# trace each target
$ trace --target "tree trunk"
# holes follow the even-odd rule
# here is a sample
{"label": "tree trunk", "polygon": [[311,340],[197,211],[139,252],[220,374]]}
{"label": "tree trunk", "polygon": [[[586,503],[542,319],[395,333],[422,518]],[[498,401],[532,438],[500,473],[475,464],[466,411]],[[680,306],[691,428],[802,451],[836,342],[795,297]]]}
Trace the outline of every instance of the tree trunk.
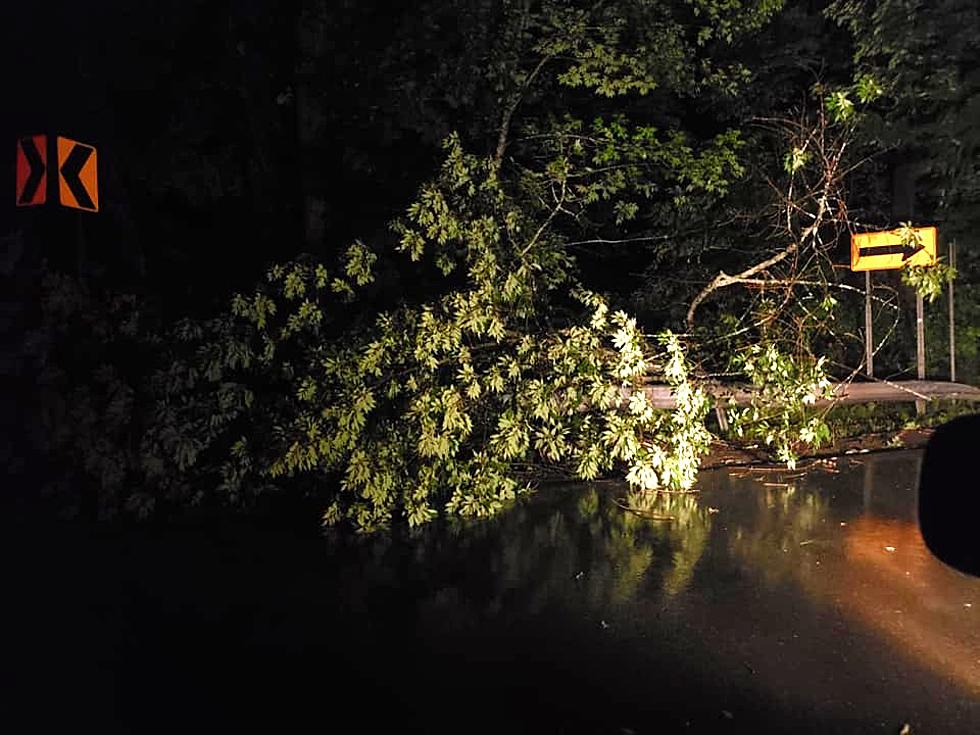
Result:
{"label": "tree trunk", "polygon": [[316,253],[322,250],[326,226],[327,201],[320,152],[324,135],[326,119],[326,99],[317,80],[320,64],[325,54],[329,14],[326,0],[303,0],[297,20],[296,35],[298,52],[295,73],[295,103],[298,150],[301,169],[300,176],[302,221],[305,250]]}

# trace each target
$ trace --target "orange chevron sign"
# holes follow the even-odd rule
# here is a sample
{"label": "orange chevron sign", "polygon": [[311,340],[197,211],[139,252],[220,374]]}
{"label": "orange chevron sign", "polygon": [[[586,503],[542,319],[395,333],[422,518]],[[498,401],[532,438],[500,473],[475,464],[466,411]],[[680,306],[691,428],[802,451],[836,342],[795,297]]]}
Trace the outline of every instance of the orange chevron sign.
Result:
{"label": "orange chevron sign", "polygon": [[36,135],[22,138],[17,141],[16,156],[16,177],[15,204],[19,207],[45,204],[47,187],[47,136],[41,135]]}
{"label": "orange chevron sign", "polygon": [[97,150],[93,147],[59,136],[57,140],[59,199],[63,206],[89,211],[97,212],[99,207],[98,198],[98,183]]}

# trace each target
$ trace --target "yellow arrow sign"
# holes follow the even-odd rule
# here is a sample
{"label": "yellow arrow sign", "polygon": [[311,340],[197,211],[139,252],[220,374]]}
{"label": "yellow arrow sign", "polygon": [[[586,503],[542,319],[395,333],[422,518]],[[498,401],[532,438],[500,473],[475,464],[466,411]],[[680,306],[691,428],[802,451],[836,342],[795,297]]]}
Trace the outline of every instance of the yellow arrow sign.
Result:
{"label": "yellow arrow sign", "polygon": [[937,231],[935,227],[913,228],[917,241],[912,243],[903,243],[900,229],[890,231],[854,234],[851,240],[851,271],[866,271],[898,269],[908,266],[932,265],[936,262],[937,244]]}

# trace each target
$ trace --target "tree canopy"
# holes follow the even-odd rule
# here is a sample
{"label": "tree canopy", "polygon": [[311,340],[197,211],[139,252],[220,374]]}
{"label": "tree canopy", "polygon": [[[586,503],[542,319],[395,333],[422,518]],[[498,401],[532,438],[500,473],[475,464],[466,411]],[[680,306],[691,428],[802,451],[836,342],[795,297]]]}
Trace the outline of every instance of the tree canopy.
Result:
{"label": "tree canopy", "polygon": [[[941,62],[933,30],[977,17],[964,3],[938,14],[904,2],[815,4],[798,0],[669,0],[431,2],[393,12],[383,4],[298,0],[280,14],[265,0],[256,0],[227,15],[203,1],[172,12],[154,29],[151,16],[132,10],[133,42],[154,50],[142,67],[119,68],[115,87],[99,86],[99,104],[117,112],[110,151],[112,227],[89,231],[139,254],[123,269],[105,249],[58,258],[25,257],[8,276],[22,300],[19,376],[32,390],[23,411],[36,430],[23,442],[58,462],[49,476],[88,488],[77,501],[100,513],[231,502],[283,491],[311,494],[322,503],[324,521],[367,529],[425,522],[440,514],[495,514],[545,471],[586,479],[618,471],[638,493],[688,491],[709,441],[710,387],[740,379],[754,388],[752,405],[730,411],[732,436],[761,443],[786,463],[829,436],[825,413],[811,408],[835,378],[854,378],[862,360],[853,304],[860,291],[839,268],[851,230],[880,215],[875,195],[900,168],[893,156],[910,156],[928,194],[919,206],[967,240],[977,161],[969,127],[972,45],[956,42]],[[132,51],[129,47],[81,54],[104,74]],[[673,387],[676,408],[655,407],[645,388],[652,382]],[[905,11],[924,18],[919,35],[905,37]],[[45,245],[56,256],[68,230],[53,230]],[[135,105],[156,98],[157,115],[140,116]],[[174,57],[186,60],[168,78],[163,71]],[[39,239],[45,230],[34,226],[16,236]],[[22,307],[40,286],[40,306]]]}

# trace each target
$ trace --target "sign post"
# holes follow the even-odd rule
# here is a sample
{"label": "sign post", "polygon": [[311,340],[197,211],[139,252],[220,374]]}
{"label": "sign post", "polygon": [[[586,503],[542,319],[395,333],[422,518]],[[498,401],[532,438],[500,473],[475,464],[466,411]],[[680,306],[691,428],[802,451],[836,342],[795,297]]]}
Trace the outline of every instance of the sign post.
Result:
{"label": "sign post", "polygon": [[[956,382],[956,358],[955,335],[954,300],[954,284],[952,279],[948,284],[948,305],[949,327],[949,348],[950,382]],[[948,257],[950,267],[955,269],[956,255],[954,242],[950,242],[948,247],[949,251]]]}
{"label": "sign post", "polygon": [[[931,265],[936,262],[937,240],[937,231],[935,227],[913,228],[914,242],[903,242],[901,229],[888,231],[854,234],[851,239],[851,271],[865,271],[865,351],[866,375],[873,378],[873,346],[870,271],[902,269],[907,266],[920,266]],[[919,380],[925,379],[924,308],[923,297],[917,294],[916,303],[917,372]],[[921,414],[925,409],[923,401],[916,401],[917,413]]]}
{"label": "sign post", "polygon": [[[99,209],[98,170],[98,153],[95,147],[62,136],[28,135],[16,139],[15,178],[15,206],[22,207],[44,205],[49,201],[62,207],[76,210],[75,235],[75,264],[79,279],[85,281],[85,248],[83,212],[97,213]],[[59,240],[68,241],[67,233],[59,233]],[[60,224],[64,219],[55,215],[52,220]]]}
{"label": "sign post", "polygon": [[[916,329],[917,351],[917,376],[919,380],[924,380],[926,371],[924,333],[924,297],[920,294],[916,292]],[[925,402],[917,399],[915,403],[917,415],[922,415],[925,411]]]}
{"label": "sign post", "polygon": [[871,276],[871,271],[865,271],[865,361],[866,373],[868,377],[873,377],[874,373],[873,364],[873,338],[872,315]]}

